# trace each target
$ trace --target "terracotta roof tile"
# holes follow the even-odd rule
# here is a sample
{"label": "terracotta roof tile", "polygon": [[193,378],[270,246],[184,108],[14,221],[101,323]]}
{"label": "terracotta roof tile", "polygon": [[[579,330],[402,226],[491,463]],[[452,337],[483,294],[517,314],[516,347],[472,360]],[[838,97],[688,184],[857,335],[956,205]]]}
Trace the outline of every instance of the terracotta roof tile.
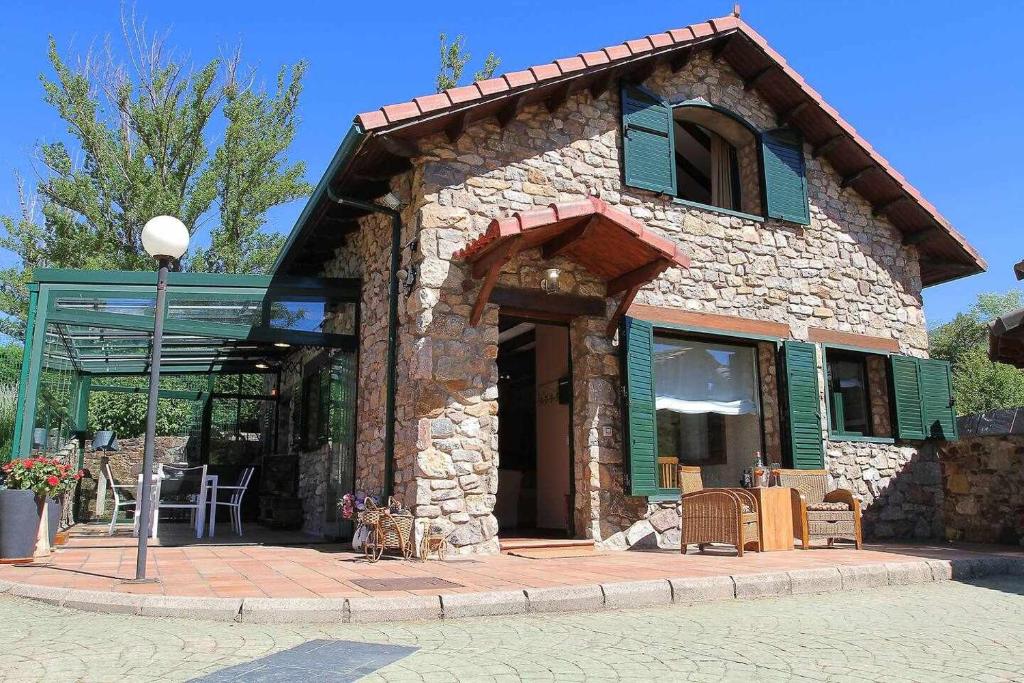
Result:
{"label": "terracotta roof tile", "polygon": [[582,70],[586,68],[586,64],[580,56],[566,58],[556,59],[555,63],[560,69],[562,74],[570,73],[570,72]]}
{"label": "terracotta roof tile", "polygon": [[609,57],[602,51],[589,51],[591,52],[586,52],[579,55],[584,61],[588,67],[596,66],[609,63]]}
{"label": "terracotta roof tile", "polygon": [[672,37],[667,33],[660,33],[658,34],[653,34],[648,37],[655,49],[668,47],[674,44]]}
{"label": "terracotta roof tile", "polygon": [[685,27],[680,29],[672,29],[668,31],[668,33],[676,43],[687,42],[695,38],[694,33],[690,27]]}
{"label": "terracotta roof tile", "polygon": [[387,119],[383,112],[379,110],[361,113],[356,117],[361,126],[366,130],[387,126]]}
{"label": "terracotta roof tile", "polygon": [[561,75],[560,67],[556,64],[552,63],[530,67],[530,70],[534,75],[538,82],[541,81],[556,78]]}
{"label": "terracotta roof tile", "polygon": [[449,107],[451,103],[447,94],[442,93],[429,95],[418,97],[413,100],[417,105],[422,113],[426,113],[432,111]]}
{"label": "terracotta roof tile", "polygon": [[455,105],[479,99],[483,95],[475,83],[470,85],[451,88],[445,91],[451,100],[453,105]]}
{"label": "terracotta roof tile", "polygon": [[537,228],[572,219],[598,214],[635,236],[677,266],[689,267],[690,260],[673,241],[646,230],[642,223],[628,214],[609,205],[598,197],[589,197],[581,200],[550,204],[546,207],[515,212],[510,216],[493,219],[484,233],[453,255],[455,259],[471,260],[480,255],[497,240]]}
{"label": "terracotta roof tile", "polygon": [[711,22],[702,22],[702,23],[690,25],[689,28],[695,39],[709,36],[714,34],[715,32]]}
{"label": "terracotta roof tile", "polygon": [[602,49],[607,55],[611,61],[627,58],[633,55],[627,45],[621,44],[606,47]]}
{"label": "terracotta roof tile", "polygon": [[509,87],[505,80],[499,77],[500,78],[492,78],[476,82],[476,85],[479,89],[482,96],[485,96],[507,91]]}
{"label": "terracotta roof tile", "polygon": [[390,123],[416,117],[420,114],[419,108],[414,101],[388,105],[382,108],[384,114]]}
{"label": "terracotta roof tile", "polygon": [[733,15],[729,15],[713,19],[708,22],[713,26],[715,31],[719,33],[738,28],[741,22],[739,18]]}
{"label": "terracotta roof tile", "polygon": [[536,80],[532,72],[528,70],[524,70],[520,71],[510,72],[503,75],[510,88],[514,88],[534,84]]}
{"label": "terracotta roof tile", "polygon": [[635,55],[651,51],[653,48],[651,41],[646,37],[642,38],[625,41],[624,45]]}

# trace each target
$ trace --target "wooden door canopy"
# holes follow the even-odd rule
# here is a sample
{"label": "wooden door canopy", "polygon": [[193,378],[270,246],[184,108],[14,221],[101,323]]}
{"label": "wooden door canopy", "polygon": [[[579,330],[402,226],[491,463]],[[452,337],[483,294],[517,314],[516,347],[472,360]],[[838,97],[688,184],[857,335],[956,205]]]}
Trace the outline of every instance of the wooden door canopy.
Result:
{"label": "wooden door canopy", "polygon": [[553,204],[543,208],[517,212],[508,217],[494,219],[483,234],[454,255],[472,265],[472,277],[483,281],[471,314],[470,324],[476,325],[497,281],[501,268],[521,251],[539,247],[544,260],[560,255],[571,259],[607,282],[606,296],[624,295],[609,323],[609,335],[614,332],[619,320],[628,308],[640,287],[653,280],[670,267],[689,267],[691,261],[673,242],[650,231],[639,221],[594,196],[583,200]]}

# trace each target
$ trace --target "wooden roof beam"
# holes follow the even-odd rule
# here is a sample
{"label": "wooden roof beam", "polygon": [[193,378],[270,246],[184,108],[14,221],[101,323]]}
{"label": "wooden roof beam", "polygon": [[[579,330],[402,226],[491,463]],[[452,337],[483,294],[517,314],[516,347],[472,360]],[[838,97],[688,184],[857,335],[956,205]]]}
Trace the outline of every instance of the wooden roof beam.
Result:
{"label": "wooden roof beam", "polygon": [[557,88],[545,101],[545,107],[550,112],[554,112],[565,103],[569,96],[573,94],[579,86],[579,79],[567,80],[565,84]]}
{"label": "wooden roof beam", "polygon": [[592,99],[598,99],[606,92],[619,77],[619,69],[609,69],[598,76],[589,86],[589,91]]}
{"label": "wooden roof beam", "polygon": [[863,168],[848,176],[844,176],[841,181],[840,186],[843,190],[844,189],[871,173],[882,170],[877,166],[873,164]]}
{"label": "wooden roof beam", "polygon": [[793,119],[796,116],[811,104],[812,100],[808,99],[802,101],[778,115],[776,119],[777,125],[781,127],[789,124]]}
{"label": "wooden roof beam", "polygon": [[743,87],[745,91],[749,91],[755,88],[760,81],[773,71],[774,67],[774,64],[763,68],[749,78],[744,79],[744,83]]}
{"label": "wooden roof beam", "polygon": [[816,159],[823,155],[827,154],[831,151],[847,137],[842,134],[837,134],[827,139],[820,144],[814,147],[812,151],[812,157]]}
{"label": "wooden roof beam", "polygon": [[501,109],[497,112],[496,117],[501,128],[504,128],[515,119],[522,110],[525,104],[525,99],[524,95],[519,95],[510,99],[508,103]]}
{"label": "wooden roof beam", "polygon": [[451,123],[445,129],[445,133],[449,141],[453,143],[457,142],[467,128],[468,120],[468,111],[464,111],[455,117]]}
{"label": "wooden roof beam", "polygon": [[725,52],[735,39],[735,35],[731,35],[716,44],[711,51],[711,56],[714,61],[721,59]]}
{"label": "wooden roof beam", "polygon": [[560,255],[573,246],[587,238],[593,231],[599,219],[596,215],[575,226],[557,235],[542,246],[542,259],[549,260]]}
{"label": "wooden roof beam", "polygon": [[623,74],[622,79],[634,84],[640,85],[649,78],[653,73],[656,65],[654,59],[645,59],[638,64],[635,68]]}
{"label": "wooden roof beam", "polygon": [[612,315],[606,328],[606,336],[611,337],[615,334],[621,320],[628,310],[634,300],[642,285],[638,284],[627,289]]}
{"label": "wooden roof beam", "polygon": [[915,245],[923,242],[934,236],[940,235],[941,231],[937,228],[932,226],[909,233],[904,236],[901,243],[905,246]]}
{"label": "wooden roof beam", "polygon": [[872,210],[873,216],[878,217],[886,215],[894,206],[905,201],[909,201],[909,197],[902,193],[901,195],[876,205],[874,205]]}
{"label": "wooden roof beam", "polygon": [[672,73],[677,73],[688,65],[691,60],[695,50],[691,47],[679,51],[671,56],[668,63]]}
{"label": "wooden roof beam", "polygon": [[489,299],[500,274],[501,268],[518,253],[522,243],[522,239],[509,239],[495,248],[496,255],[490,263],[471,311],[470,324],[475,327],[479,322],[485,306]]}
{"label": "wooden roof beam", "polygon": [[663,258],[657,259],[613,279],[607,283],[606,296],[613,296],[637,286],[641,286],[655,279],[671,265],[670,260]]}
{"label": "wooden roof beam", "polygon": [[418,145],[412,141],[388,135],[383,135],[378,137],[381,147],[386,151],[394,156],[404,159],[415,157],[420,155],[420,151]]}

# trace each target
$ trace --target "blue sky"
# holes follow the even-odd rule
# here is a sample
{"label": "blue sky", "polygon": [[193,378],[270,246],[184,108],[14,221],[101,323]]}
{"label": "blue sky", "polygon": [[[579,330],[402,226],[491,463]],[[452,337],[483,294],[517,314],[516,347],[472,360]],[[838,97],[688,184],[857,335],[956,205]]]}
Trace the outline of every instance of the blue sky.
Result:
{"label": "blue sky", "polygon": [[[977,293],[1015,288],[1011,264],[1024,258],[1021,221],[1024,141],[1019,129],[1024,101],[1024,54],[1019,49],[1019,26],[1024,23],[1024,3],[988,1],[970,3],[909,0],[899,2],[751,0],[742,3],[742,15],[978,248],[989,263],[989,273],[925,290],[929,326],[947,320],[971,304]],[[567,2],[508,0],[501,2],[316,2],[137,1],[135,8],[151,29],[171,31],[169,43],[198,62],[241,45],[247,62],[257,67],[260,77],[271,81],[280,66],[304,58],[311,62],[301,106],[302,123],[291,155],[307,162],[311,183],[318,179],[356,113],[433,91],[439,31],[465,34],[476,63],[491,49],[501,58],[504,72],[728,13],[733,5],[729,0],[676,2],[650,0]],[[0,33],[0,59],[5,74],[0,122],[0,213],[18,209],[11,172],[17,168],[31,178],[33,143],[66,135],[59,119],[42,101],[38,75],[48,71],[46,36],[54,34],[63,52],[80,52],[118,35],[120,1],[52,2],[8,0]],[[302,206],[300,202],[272,213],[272,228],[287,232]]]}

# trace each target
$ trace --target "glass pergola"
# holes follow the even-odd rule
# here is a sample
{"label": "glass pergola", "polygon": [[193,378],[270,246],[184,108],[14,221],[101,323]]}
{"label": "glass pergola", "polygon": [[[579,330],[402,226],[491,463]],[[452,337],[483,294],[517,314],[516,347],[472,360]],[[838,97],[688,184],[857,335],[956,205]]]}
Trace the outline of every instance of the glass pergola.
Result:
{"label": "glass pergola", "polygon": [[[357,349],[360,280],[329,278],[294,278],[216,274],[171,273],[168,280],[161,373],[160,398],[192,401],[196,407],[196,426],[204,445],[209,443],[210,402],[220,397],[244,401],[273,400],[280,372],[299,348],[329,349],[354,354]],[[12,457],[24,457],[33,452],[57,452],[75,438],[85,441],[90,392],[137,393],[144,402],[150,363],[155,312],[156,272],[88,271],[40,269],[30,287],[30,302],[12,452]]]}

